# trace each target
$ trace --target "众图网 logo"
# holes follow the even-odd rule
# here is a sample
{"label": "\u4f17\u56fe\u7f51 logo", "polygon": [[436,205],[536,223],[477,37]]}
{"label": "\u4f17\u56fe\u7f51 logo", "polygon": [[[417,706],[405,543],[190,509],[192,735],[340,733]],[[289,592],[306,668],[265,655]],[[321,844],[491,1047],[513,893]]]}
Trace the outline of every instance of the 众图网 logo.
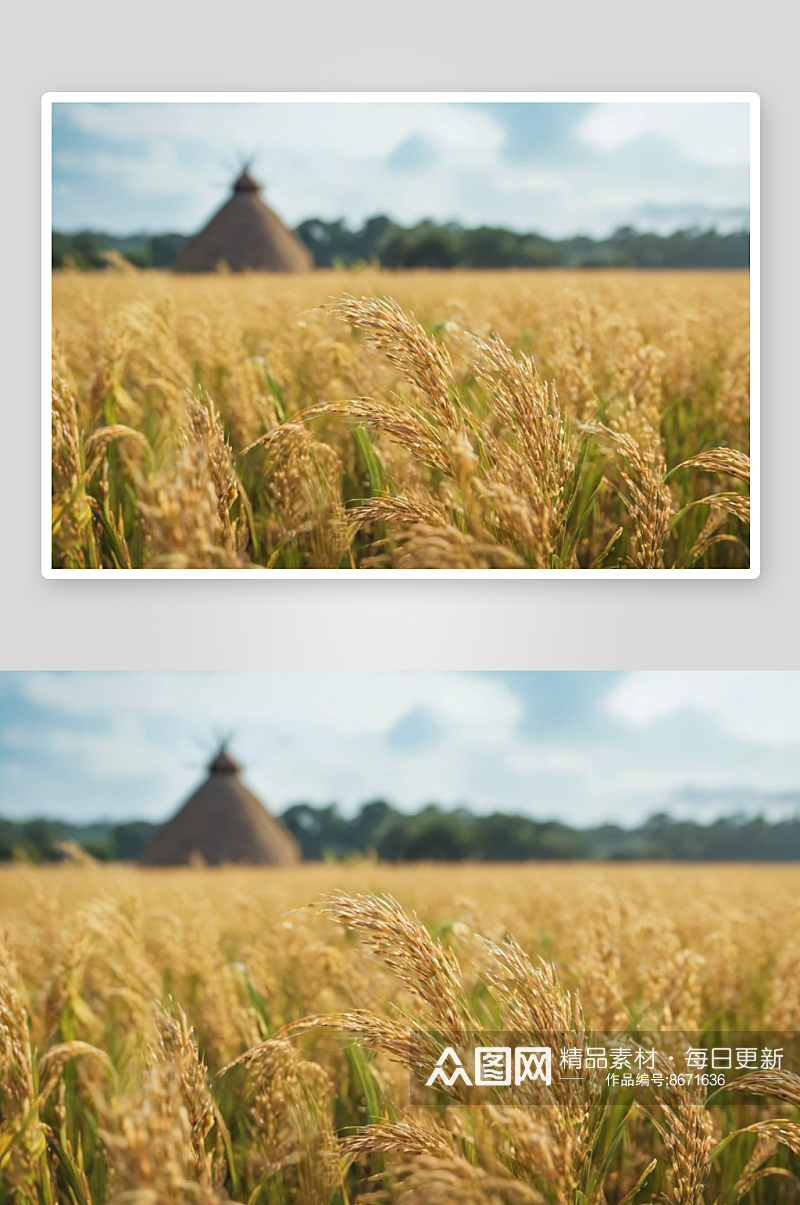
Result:
{"label": "\u4f17\u56fe\u7f51 logo", "polygon": [[473,1078],[471,1079],[461,1059],[452,1047],[445,1048],[426,1083],[429,1087],[439,1083],[450,1088],[457,1080],[468,1086],[518,1086],[527,1081],[540,1081],[550,1087],[552,1076],[552,1053],[550,1047],[486,1047],[480,1046],[475,1048]]}

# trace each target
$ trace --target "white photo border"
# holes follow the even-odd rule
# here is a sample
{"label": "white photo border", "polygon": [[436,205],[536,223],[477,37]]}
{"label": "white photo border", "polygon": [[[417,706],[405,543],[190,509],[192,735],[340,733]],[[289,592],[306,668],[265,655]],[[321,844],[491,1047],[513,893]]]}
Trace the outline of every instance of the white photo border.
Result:
{"label": "white photo border", "polygon": [[[288,578],[457,579],[578,578],[590,581],[626,577],[664,580],[687,579],[756,579],[760,573],[761,520],[760,425],[760,96],[753,92],[48,92],[42,98],[41,322],[42,426],[42,552],[41,573],[46,579],[241,579]],[[743,569],[594,569],[277,569],[256,566],[251,569],[57,569],[52,566],[51,496],[52,274],[52,105],[60,103],[426,103],[523,103],[579,101],[601,103],[747,103],[750,111],[750,340],[751,369],[750,436],[751,485],[750,565]]]}

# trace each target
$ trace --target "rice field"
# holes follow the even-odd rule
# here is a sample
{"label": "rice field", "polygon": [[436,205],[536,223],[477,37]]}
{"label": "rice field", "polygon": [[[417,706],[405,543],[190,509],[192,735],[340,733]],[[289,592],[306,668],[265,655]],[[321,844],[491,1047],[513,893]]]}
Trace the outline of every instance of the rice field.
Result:
{"label": "rice field", "polygon": [[225,275],[186,278],[152,271],[58,272],[53,277],[53,477],[52,563],[55,568],[124,569],[741,569],[749,564],[749,275],[745,272],[544,271],[395,273],[370,269],[291,276]]}
{"label": "rice field", "polygon": [[276,870],[229,868],[149,871],[96,864],[74,851],[75,865],[5,867],[0,881],[0,1201],[22,1203],[178,1202],[325,1205],[382,1201],[404,1205],[551,1203],[555,1205],[725,1205],[741,1200],[758,1205],[791,1205],[799,1195],[800,1077],[786,1070],[731,1073],[736,1085],[708,1101],[709,1089],[679,1083],[650,1098],[631,1092],[615,1107],[554,1067],[552,1085],[533,1098],[512,1087],[492,1089],[489,1103],[475,1105],[458,1083],[426,1104],[416,1103],[409,1066],[431,1033],[516,1031],[534,1043],[547,1030],[566,1032],[578,1043],[592,1034],[650,1029],[713,1034],[716,1046],[730,1045],[733,1030],[797,1032],[800,1015],[800,877],[796,867],[543,865],[388,867],[367,861]]}

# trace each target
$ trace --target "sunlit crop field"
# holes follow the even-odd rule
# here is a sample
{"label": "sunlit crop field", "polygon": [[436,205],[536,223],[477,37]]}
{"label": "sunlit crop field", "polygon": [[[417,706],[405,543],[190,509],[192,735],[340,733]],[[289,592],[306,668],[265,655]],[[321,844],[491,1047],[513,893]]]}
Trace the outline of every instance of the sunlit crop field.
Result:
{"label": "sunlit crop field", "polygon": [[612,1111],[556,1068],[541,1110],[515,1088],[493,1088],[489,1104],[470,1104],[458,1083],[429,1108],[411,1102],[407,1033],[446,1032],[455,1044],[462,1029],[523,1031],[534,1044],[543,1029],[567,1029],[578,1045],[587,1034],[631,1029],[713,1031],[720,1047],[733,1029],[793,1031],[800,1021],[800,871],[793,867],[518,865],[389,867],[365,862],[277,871],[250,869],[148,871],[112,866],[7,867],[0,880],[0,1200],[19,1202],[294,1202],[311,1205],[380,1200],[402,1203],[671,1203],[693,1205],[744,1201],[787,1205],[798,1200],[800,1078],[787,1071],[732,1073],[739,1086],[706,1105],[707,1089],[676,1085],[648,1105],[633,1095]]}
{"label": "sunlit crop field", "polygon": [[745,568],[749,563],[750,395],[749,275],[743,272],[543,271],[473,272],[317,272],[302,276],[179,276],[110,271],[54,274],[53,564],[56,568],[599,569]]}

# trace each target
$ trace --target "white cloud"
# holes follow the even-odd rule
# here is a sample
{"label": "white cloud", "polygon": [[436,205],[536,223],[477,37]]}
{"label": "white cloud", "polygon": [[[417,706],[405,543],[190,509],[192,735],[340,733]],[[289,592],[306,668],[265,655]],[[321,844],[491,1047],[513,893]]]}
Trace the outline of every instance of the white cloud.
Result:
{"label": "white cloud", "polygon": [[571,195],[572,187],[564,172],[552,169],[504,164],[497,169],[493,179],[494,186],[501,192],[510,193],[522,192],[537,193],[555,193],[563,197]]}
{"label": "white cloud", "polygon": [[[97,150],[91,153],[91,170],[98,183],[111,182],[124,189],[127,195],[141,198],[166,195],[179,196],[187,190],[187,172],[179,163],[173,147],[166,143],[156,142],[147,148],[145,155],[134,160],[122,151]],[[86,157],[74,151],[61,150],[56,157],[57,166],[66,170],[86,167]]]}
{"label": "white cloud", "polygon": [[78,731],[56,724],[40,732],[18,725],[7,727],[3,733],[3,745],[11,749],[52,755],[57,763],[66,756],[79,758],[84,772],[99,779],[117,778],[122,779],[173,774],[176,762],[175,750],[168,750],[149,741],[138,718],[128,715],[113,718],[109,728],[101,732],[84,730]]}
{"label": "white cloud", "polygon": [[749,671],[637,671],[620,680],[612,689],[604,703],[609,714],[636,726],[649,726],[684,709],[696,709],[712,715],[724,731],[742,739],[770,745],[790,744],[800,741],[800,674],[784,671],[754,673]]}
{"label": "white cloud", "polygon": [[749,164],[749,110],[747,105],[716,102],[694,103],[629,103],[601,103],[589,112],[578,127],[578,134],[585,142],[602,150],[615,150],[643,136],[658,135],[668,138],[686,158],[696,162],[716,166],[735,166]]}
{"label": "white cloud", "polygon": [[574,745],[533,744],[520,741],[511,746],[508,752],[505,763],[506,768],[516,774],[525,775],[535,775],[544,771],[550,773],[591,777],[598,773],[598,756],[596,750],[582,749]]}
{"label": "white cloud", "polygon": [[222,154],[255,153],[265,147],[302,153],[323,149],[330,153],[359,157],[385,156],[413,135],[421,135],[441,148],[472,152],[477,148],[499,149],[505,137],[497,121],[480,109],[445,103],[365,103],[265,102],[261,103],[72,104],[69,111],[79,129],[109,139],[122,141],[169,141],[216,147]]}
{"label": "white cloud", "polygon": [[78,674],[36,673],[22,677],[20,689],[32,701],[78,715],[106,717],[123,712],[142,716],[163,714],[177,721],[226,726],[264,722],[282,729],[305,730],[319,728],[353,736],[385,733],[410,711],[429,710],[442,725],[473,729],[475,739],[490,740],[516,723],[520,713],[520,702],[503,682],[480,675],[409,671],[405,673],[359,672],[240,672],[215,673],[124,673],[86,672]]}

